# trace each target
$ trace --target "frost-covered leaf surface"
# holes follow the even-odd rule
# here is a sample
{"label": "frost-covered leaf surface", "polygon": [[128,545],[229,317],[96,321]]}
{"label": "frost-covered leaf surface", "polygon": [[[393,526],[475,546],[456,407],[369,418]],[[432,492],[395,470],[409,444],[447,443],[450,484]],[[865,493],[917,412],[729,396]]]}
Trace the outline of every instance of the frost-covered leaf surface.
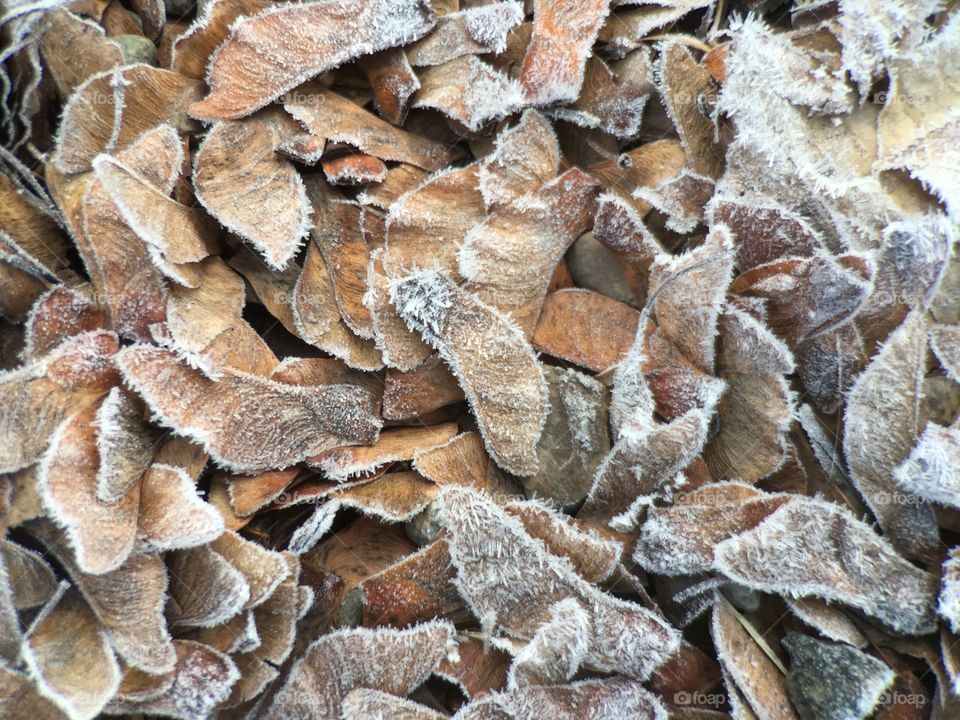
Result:
{"label": "frost-covered leaf surface", "polygon": [[498,0],[253,0],[81,2],[9,0],[0,16],[0,653],[0,717],[35,719],[122,717],[434,720],[953,720],[960,686],[960,225],[959,7],[943,0],[742,0]]}

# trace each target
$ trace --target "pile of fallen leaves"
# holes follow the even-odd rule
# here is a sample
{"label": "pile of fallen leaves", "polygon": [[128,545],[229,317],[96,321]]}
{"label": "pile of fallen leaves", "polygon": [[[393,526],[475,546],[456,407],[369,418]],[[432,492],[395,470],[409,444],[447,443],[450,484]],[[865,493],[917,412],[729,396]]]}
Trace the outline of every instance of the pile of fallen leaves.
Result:
{"label": "pile of fallen leaves", "polygon": [[302,4],[261,0],[209,0],[197,11],[181,0],[7,0],[1,7],[0,223],[0,717],[37,720],[99,716],[455,720],[834,720],[960,718],[960,11],[941,0],[810,0],[796,3],[710,0],[323,0]]}

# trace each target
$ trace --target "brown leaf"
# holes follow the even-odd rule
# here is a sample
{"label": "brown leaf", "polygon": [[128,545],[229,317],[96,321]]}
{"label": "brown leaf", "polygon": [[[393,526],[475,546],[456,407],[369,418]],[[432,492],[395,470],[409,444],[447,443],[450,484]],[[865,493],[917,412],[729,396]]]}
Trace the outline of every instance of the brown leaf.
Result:
{"label": "brown leaf", "polygon": [[551,605],[568,598],[576,599],[589,609],[589,628],[583,660],[595,667],[617,671],[638,678],[645,678],[675,650],[679,642],[678,636],[659,616],[642,607],[604,594],[578,576],[569,561],[550,554],[541,542],[530,537],[518,520],[506,514],[483,492],[460,486],[446,486],[438,497],[441,524],[448,529],[451,556],[457,572],[456,586],[486,633],[505,631],[514,636],[530,638],[548,617]]}
{"label": "brown leaf", "polygon": [[230,35],[230,27],[237,18],[256,14],[271,6],[263,0],[216,0],[209,4],[184,33],[178,36],[172,45],[170,68],[183,75],[201,80],[205,78],[208,62],[214,51]]}
{"label": "brown leaf", "polygon": [[137,399],[115,387],[111,389],[98,408],[94,422],[96,435],[96,446],[98,457],[98,466],[96,480],[96,495],[98,500],[107,503],[115,502],[124,496],[138,482],[153,458],[158,440],[156,432],[149,427],[144,419],[144,407]]}
{"label": "brown leaf", "polygon": [[401,372],[388,368],[384,383],[383,417],[388,420],[402,420],[421,415],[464,399],[464,393],[443,360],[434,354],[408,372]]}
{"label": "brown leaf", "polygon": [[[335,92],[313,83],[294,93],[290,93],[284,100],[284,108],[315,135],[326,138],[328,142],[336,141],[350,144],[365,153],[384,160],[408,163],[426,170],[434,170],[443,167],[453,156],[453,152],[430,140],[414,133],[398,129]],[[376,0],[381,4],[392,2],[414,4],[418,0]]]}
{"label": "brown leaf", "polygon": [[488,123],[506,116],[520,108],[523,103],[522,92],[515,80],[473,55],[465,55],[422,70],[419,75],[421,87],[413,97],[411,107],[435,109],[452,120],[456,125],[476,133]]}
{"label": "brown leaf", "polygon": [[335,631],[316,640],[292,668],[286,683],[276,694],[269,715],[276,718],[327,718],[340,716],[345,696],[352,690],[365,687],[403,696],[422,683],[449,652],[453,636],[453,626],[435,620],[406,630],[360,628]]}
{"label": "brown leaf", "polygon": [[439,352],[460,382],[476,418],[486,446],[492,457],[505,469],[519,475],[532,475],[537,467],[535,449],[546,415],[547,387],[532,349],[517,326],[506,317],[458,287],[447,276],[435,271],[421,271],[391,282],[391,299],[404,321]]}
{"label": "brown leaf", "polygon": [[783,675],[738,619],[737,615],[728,602],[720,601],[714,608],[711,623],[711,633],[717,648],[722,664],[759,718],[795,719],[799,717],[791,704]]}
{"label": "brown leaf", "polygon": [[361,688],[350,691],[343,699],[342,710],[344,720],[360,720],[373,717],[389,717],[395,720],[443,720],[447,716],[418,703],[376,690]]}
{"label": "brown leaf", "polygon": [[388,430],[382,433],[374,444],[369,446],[338,448],[310,458],[310,463],[322,469],[328,478],[339,481],[345,481],[351,476],[371,472],[381,465],[402,461],[412,460],[417,454],[427,449],[444,443],[456,436],[458,428],[457,423],[452,422],[434,426],[400,428]]}
{"label": "brown leaf", "polygon": [[411,68],[407,53],[400,49],[394,48],[358,58],[358,66],[365,74],[370,84],[373,94],[373,98],[378,110],[383,117],[395,125],[400,125],[406,117],[411,96],[420,88],[419,80]]}
{"label": "brown leaf", "polygon": [[75,290],[62,286],[57,286],[38,298],[25,322],[25,336],[22,357],[27,360],[36,360],[51,351],[64,340],[84,332],[95,330],[104,326],[105,320],[103,312],[84,290]]}
{"label": "brown leaf", "polygon": [[479,186],[485,205],[489,207],[514,205],[526,195],[537,192],[548,182],[557,176],[560,168],[561,152],[555,132],[548,119],[534,109],[525,111],[516,125],[497,134],[495,149],[484,158],[479,167]]}
{"label": "brown leaf", "polygon": [[346,0],[339,0],[336,5],[271,8],[252,17],[242,17],[232,25],[230,35],[212,57],[207,74],[211,92],[207,97],[190,107],[192,116],[206,120],[236,119],[250,114],[311,78],[358,57],[417,39],[433,28],[435,20],[429,6],[416,0],[381,0],[360,4]]}
{"label": "brown leaf", "polygon": [[[239,472],[256,472],[289,466],[333,447],[374,441],[379,433],[380,421],[373,414],[375,401],[366,391],[350,386],[326,386],[306,387],[287,385],[226,368],[212,377],[180,360],[172,351],[135,345],[124,350],[118,359],[126,380],[139,393],[164,424],[198,441],[218,463]],[[260,421],[272,405],[271,420],[265,424]],[[176,394],[169,392],[171,385],[179,388]]]}
{"label": "brown leaf", "polygon": [[44,695],[55,703],[69,717],[91,718],[97,716],[113,695],[120,682],[120,668],[95,616],[75,589],[71,589],[47,612],[33,629],[23,654],[27,667]]}
{"label": "brown leaf", "polygon": [[40,43],[40,48],[45,65],[53,80],[61,97],[68,98],[76,88],[91,76],[124,64],[120,47],[108,39],[102,27],[93,22],[66,10],[57,10],[47,14],[44,19],[46,27]]}
{"label": "brown leaf", "polygon": [[265,259],[272,269],[282,270],[296,254],[309,227],[310,208],[301,178],[294,166],[275,152],[285,138],[290,136],[296,124],[280,112],[265,112],[240,122],[222,122],[212,125],[197,153],[193,173],[193,181],[197,199],[224,227],[246,239]]}
{"label": "brown leaf", "polygon": [[464,55],[498,53],[506,50],[508,33],[523,20],[523,9],[518,3],[508,2],[473,7],[439,16],[435,27],[427,36],[408,47],[405,52],[413,66],[428,66],[439,65]]}
{"label": "brown leaf", "polygon": [[145,132],[158,125],[168,123],[178,129],[186,129],[192,126],[186,115],[186,107],[200,96],[201,82],[171,72],[141,64],[120,67],[90,77],[73,93],[64,108],[57,141],[57,151],[53,161],[58,170],[65,173],[85,172],[90,169],[93,159],[100,153],[113,153],[129,146]]}
{"label": "brown leaf", "polygon": [[464,288],[473,293],[482,301],[509,315],[529,334],[535,325],[554,270],[569,246],[588,229],[593,216],[597,185],[592,177],[577,169],[572,169],[544,185],[537,194],[527,195],[514,205],[499,207],[466,236],[459,252],[459,271],[468,282]]}
{"label": "brown leaf", "polygon": [[356,153],[321,162],[324,174],[328,182],[332,185],[354,186],[380,182],[386,178],[387,166],[378,158],[360,153]]}
{"label": "brown leaf", "polygon": [[574,363],[595,372],[607,370],[623,357],[633,342],[640,316],[636,310],[627,305],[592,291],[577,289],[564,289],[548,295],[531,338],[532,345],[539,351]]}
{"label": "brown leaf", "polygon": [[586,60],[608,10],[609,0],[591,0],[575,7],[538,2],[534,10],[533,32],[523,63],[520,79],[526,101],[531,104],[542,105],[575,100],[580,92]]}

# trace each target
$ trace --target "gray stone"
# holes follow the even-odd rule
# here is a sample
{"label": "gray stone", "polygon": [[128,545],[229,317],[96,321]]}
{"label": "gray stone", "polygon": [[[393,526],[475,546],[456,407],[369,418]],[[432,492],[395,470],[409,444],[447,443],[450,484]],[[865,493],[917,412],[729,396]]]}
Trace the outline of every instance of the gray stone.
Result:
{"label": "gray stone", "polygon": [[788,632],[782,642],[791,658],[787,687],[791,699],[803,720],[860,720],[869,716],[895,679],[895,672],[883,662],[851,646],[824,641],[794,632]]}
{"label": "gray stone", "polygon": [[566,508],[583,500],[591,487],[595,471],[610,448],[608,423],[609,395],[607,387],[598,381],[578,371],[542,365],[549,390],[550,410],[537,449],[539,468],[537,474],[521,480],[528,496],[549,498]]}
{"label": "gray stone", "polygon": [[577,286],[594,291],[624,303],[635,305],[636,302],[623,271],[612,253],[594,237],[593,232],[587,232],[575,241],[567,253],[566,258],[568,268]]}
{"label": "gray stone", "polygon": [[439,535],[441,528],[437,515],[437,504],[432,502],[420,512],[405,523],[405,531],[410,540],[421,547],[433,542]]}
{"label": "gray stone", "polygon": [[124,59],[124,63],[128,65],[141,63],[156,66],[158,61],[157,58],[157,50],[154,44],[148,39],[142,36],[129,34],[130,35],[119,35],[109,38],[120,47]]}

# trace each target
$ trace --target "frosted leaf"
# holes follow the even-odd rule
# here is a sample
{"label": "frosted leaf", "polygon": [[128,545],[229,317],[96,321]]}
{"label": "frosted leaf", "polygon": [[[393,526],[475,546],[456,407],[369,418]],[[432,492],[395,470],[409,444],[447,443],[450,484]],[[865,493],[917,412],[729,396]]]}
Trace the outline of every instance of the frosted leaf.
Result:
{"label": "frosted leaf", "polygon": [[334,631],[316,640],[290,670],[286,684],[276,694],[268,715],[275,718],[296,718],[300,720],[339,717],[342,712],[344,699],[349,692],[358,688],[369,688],[404,697],[424,681],[453,648],[453,627],[446,622],[434,621],[405,630],[359,628]]}
{"label": "frosted leaf", "polygon": [[99,501],[113,502],[119,499],[135,485],[149,465],[153,457],[157,435],[143,419],[143,407],[136,399],[114,387],[99,405],[95,419],[97,452],[99,456],[96,494]]}
{"label": "frosted leaf", "polygon": [[798,599],[784,598],[786,604],[795,615],[805,623],[816,630],[823,636],[831,640],[844,643],[859,648],[866,648],[868,644],[867,639],[852,620],[840,610],[817,598],[808,597]]}
{"label": "frosted leaf", "polygon": [[332,526],[340,507],[339,503],[333,502],[328,502],[317,506],[313,513],[294,531],[288,543],[287,550],[298,556],[305,554],[315,547],[318,542],[325,536]]}
{"label": "frosted leaf", "polygon": [[74,560],[57,546],[58,534],[48,526],[38,532],[45,545],[65,567],[102,625],[113,648],[126,664],[153,674],[167,672],[174,667],[175,654],[164,615],[164,607],[167,595],[167,571],[160,556],[133,554],[119,569],[100,575],[85,574],[77,568]]}
{"label": "frosted leaf", "polygon": [[311,236],[313,242],[322,255],[332,282],[337,307],[344,322],[359,337],[368,339],[373,337],[371,313],[362,301],[367,288],[370,251],[361,233],[361,208],[353,203],[324,198],[325,202],[320,202],[319,193],[310,192],[315,214]]}
{"label": "frosted leaf", "polygon": [[258,634],[253,611],[247,611],[238,614],[228,621],[210,628],[202,628],[190,630],[182,635],[182,639],[192,639],[212,647],[220,652],[237,653],[248,653],[260,646],[261,640]]}
{"label": "frosted leaf", "polygon": [[[314,134],[326,138],[328,142],[341,142],[350,144],[365,153],[386,161],[404,162],[426,170],[434,170],[444,167],[455,155],[455,151],[417,134],[397,128],[339,94],[315,84],[311,84],[284,97],[284,108]],[[377,0],[381,4],[387,2],[412,2],[416,0]]]}
{"label": "frosted leaf", "polygon": [[767,373],[787,375],[792,374],[795,369],[793,355],[788,347],[763,324],[749,314],[728,303],[720,316],[720,340],[717,361],[718,366],[725,372],[748,374],[754,373],[758,374]]}
{"label": "frosted leaf", "polygon": [[[643,47],[643,42],[654,30],[670,25],[683,17],[691,11],[709,5],[709,0],[683,0],[669,3],[662,2],[655,5],[644,5],[638,8],[609,14],[600,29],[597,40],[607,46],[611,53],[621,56],[638,47]],[[614,2],[610,4],[615,8],[632,3]]]}
{"label": "frosted leaf", "polygon": [[484,158],[479,167],[479,186],[485,205],[490,208],[500,205],[512,205],[528,194],[536,192],[558,174],[560,166],[560,148],[555,132],[549,121],[540,113],[533,109],[525,111],[516,125],[498,134],[494,150]]}
{"label": "frosted leaf", "polygon": [[[153,341],[151,327],[164,321],[168,292],[159,269],[155,265],[148,248],[127,224],[118,208],[100,182],[91,178],[83,187],[72,224],[78,245],[94,286],[102,297],[112,325],[122,337]],[[183,159],[179,136],[168,126],[160,126],[144,134],[116,157],[152,181],[162,192],[169,192],[176,181]]]}
{"label": "frosted leaf", "polygon": [[23,610],[45,605],[58,593],[58,580],[52,569],[43,557],[34,551],[8,540],[4,540],[0,545],[0,552],[9,584],[10,600],[15,610]]}
{"label": "frosted leaf", "polygon": [[726,388],[716,407],[720,431],[711,438],[704,451],[704,459],[714,477],[736,477],[748,482],[756,482],[780,468],[787,458],[788,448],[787,434],[793,419],[795,396],[783,375],[773,373],[751,374],[730,373],[725,376]]}
{"label": "frosted leaf", "polygon": [[614,576],[623,557],[624,548],[622,539],[609,531],[586,521],[572,518],[551,508],[547,505],[533,500],[523,501],[514,500],[503,505],[507,513],[519,519],[528,535],[543,542],[552,554],[569,559],[578,573],[588,581],[598,583]]}
{"label": "frosted leaf", "polygon": [[402,195],[423,183],[428,176],[427,172],[411,164],[402,163],[388,169],[387,175],[384,181],[377,185],[364,188],[357,196],[357,201],[368,207],[372,207],[382,210],[388,210],[392,204]]}
{"label": "frosted leaf", "polygon": [[960,631],[960,554],[955,547],[950,552],[948,558],[943,562],[941,583],[937,605],[937,613],[948,622],[953,633]]}
{"label": "frosted leaf", "polygon": [[650,204],[654,208],[668,217],[665,224],[667,229],[681,233],[692,232],[697,226],[705,221],[704,209],[714,193],[714,181],[685,167],[677,176],[665,179],[654,188],[640,187],[633,192],[633,197]]}
{"label": "frosted leaf", "polygon": [[737,614],[727,602],[721,601],[714,606],[711,622],[711,634],[723,667],[747,701],[759,720],[797,720],[798,716],[790,702],[782,674],[740,621]]}
{"label": "frosted leaf", "polygon": [[412,370],[423,363],[431,353],[431,348],[424,343],[416,332],[408,328],[399,316],[390,301],[389,292],[390,279],[384,271],[383,262],[385,250],[378,248],[371,253],[367,279],[367,291],[363,299],[371,317],[371,325],[377,348],[381,351],[384,364],[402,371]]}
{"label": "frosted leaf", "polygon": [[285,137],[289,136],[296,123],[278,113],[266,112],[240,122],[218,122],[211,127],[196,154],[192,178],[197,199],[210,214],[227,229],[246,239],[266,260],[270,267],[279,270],[284,268],[297,253],[309,228],[310,208],[301,178],[293,164],[274,153]]}
{"label": "frosted leaf", "polygon": [[531,639],[516,655],[508,675],[508,688],[533,685],[558,685],[570,680],[578,670],[586,654],[590,628],[590,618],[586,610],[572,597],[555,603],[549,610],[550,616],[537,630]]}
{"label": "frosted leaf", "polygon": [[104,325],[104,314],[100,308],[86,293],[58,285],[37,299],[24,323],[24,346],[20,357],[26,361],[38,360],[65,340],[83,332],[96,330]]}
{"label": "frosted leaf", "polygon": [[603,21],[609,10],[609,0],[593,0],[575,5],[550,3],[539,0],[534,5],[533,31],[520,74],[520,82],[527,103],[534,105],[548,105],[553,103],[574,101],[580,93],[586,62]]}
{"label": "frosted leaf", "polygon": [[383,432],[373,445],[335,449],[310,459],[311,464],[318,466],[329,479],[343,482],[352,476],[371,472],[383,465],[394,462],[410,460],[418,453],[431,447],[445,443],[457,434],[457,423],[444,423],[443,425],[392,429]]}
{"label": "frosted leaf", "polygon": [[199,495],[193,479],[181,467],[155,463],[146,470],[140,482],[140,506],[137,535],[140,546],[150,551],[162,551],[201,545],[213,540],[224,531],[224,521],[218,512]]}
{"label": "frosted leaf", "polygon": [[584,374],[571,369],[564,370],[544,364],[542,368],[549,387],[549,400],[550,408],[537,449],[539,470],[535,476],[524,479],[523,484],[528,495],[547,498],[562,506],[570,506],[582,500],[589,490],[592,476],[610,448],[608,425],[608,391],[603,384]]}
{"label": "frosted leaf", "polygon": [[115,570],[126,560],[134,546],[140,497],[139,487],[135,486],[113,503],[101,502],[96,496],[98,461],[94,421],[96,411],[91,407],[74,414],[62,423],[51,439],[50,446],[42,461],[38,479],[38,489],[48,514],[65,529],[79,568],[86,573],[101,574]]}
{"label": "frosted leaf", "polygon": [[711,412],[695,409],[667,424],[652,427],[645,433],[625,433],[615,445],[598,469],[589,495],[578,515],[605,521],[617,530],[627,530],[633,527],[642,509],[656,498],[670,493],[670,482],[703,450]]}
{"label": "frosted leaf", "polygon": [[408,627],[433,618],[442,618],[454,621],[462,621],[469,618],[462,599],[453,584],[455,571],[451,564],[447,541],[438,539],[361,581],[358,586],[361,594],[362,608],[361,622],[365,626],[381,626]]}
{"label": "frosted leaf", "polygon": [[[284,282],[289,292],[278,298],[275,315],[284,323],[290,323],[292,330],[305,341],[344,361],[350,367],[362,370],[379,370],[383,365],[381,353],[371,340],[360,338],[351,331],[343,320],[336,303],[336,295],[333,282],[321,253],[316,244],[312,242],[308,244],[303,267],[293,284]],[[280,301],[290,297],[294,298],[292,304],[286,304]]]}
{"label": "frosted leaf", "polygon": [[380,182],[386,178],[387,166],[377,158],[360,153],[356,153],[336,158],[320,161],[326,180],[333,186],[350,186],[365,185]]}
{"label": "frosted leaf", "polygon": [[438,354],[434,353],[410,371],[401,372],[391,368],[387,370],[384,385],[384,395],[383,418],[393,420],[409,419],[464,400],[465,396],[456,379]]}
{"label": "frosted leaf", "polygon": [[171,686],[160,694],[137,701],[125,702],[121,700],[110,706],[110,710],[122,713],[143,713],[185,720],[210,717],[216,707],[228,697],[230,689],[239,678],[236,665],[230,657],[203,644],[187,640],[178,640],[174,642],[176,649],[176,662]]}
{"label": "frosted leaf", "polygon": [[171,553],[168,558],[170,577],[170,618],[173,625],[179,628],[196,627],[211,628],[226,622],[239,614],[250,598],[250,587],[243,575],[221,555],[212,550],[209,545]]}
{"label": "frosted leaf", "polygon": [[929,306],[938,291],[960,237],[954,225],[943,214],[926,214],[918,218],[890,223],[884,228],[882,254],[895,275],[899,301],[915,308]]}
{"label": "frosted leaf", "polygon": [[938,535],[930,506],[920,498],[902,491],[893,479],[894,470],[907,459],[921,430],[920,403],[927,353],[927,330],[930,323],[925,315],[914,311],[890,336],[864,372],[860,375],[849,394],[846,412],[843,448],[852,481],[876,517],[881,527],[899,549],[911,556],[929,554],[938,544]]}
{"label": "frosted leaf", "polygon": [[[107,155],[98,155],[93,162],[96,175],[128,225],[148,247],[152,254],[159,253],[167,263],[180,264],[197,262],[212,253],[218,232],[214,224],[200,210],[180,204],[166,196],[129,166]],[[169,275],[165,262],[160,269]],[[180,280],[181,276],[176,272],[173,279]]]}
{"label": "frosted leaf", "polygon": [[0,711],[10,716],[18,714],[38,720],[61,720],[64,716],[62,711],[54,704],[39,694],[35,686],[26,675],[18,672],[4,664],[0,666]]}
{"label": "frosted leaf", "polygon": [[823,252],[806,259],[787,259],[756,267],[737,276],[729,291],[748,297],[766,298],[767,322],[772,330],[782,337],[793,347],[806,339],[837,328],[852,318],[862,306],[871,290],[871,282],[864,277],[869,275],[870,264],[865,256],[848,255],[834,258]]}
{"label": "frosted leaf", "polygon": [[54,702],[72,720],[86,720],[96,717],[115,693],[120,683],[120,668],[96,618],[76,590],[69,590],[57,603],[33,628],[29,638],[23,649],[23,658],[40,694]]}
{"label": "frosted leaf", "polygon": [[894,481],[906,492],[933,502],[954,507],[960,507],[960,425],[947,428],[931,422],[926,427],[906,460],[894,470]]}
{"label": "frosted leaf", "polygon": [[816,596],[857,608],[901,634],[926,634],[934,629],[933,601],[936,590],[936,578],[917,568],[896,554],[888,542],[845,509],[829,502],[797,496],[752,529],[721,542],[714,547],[715,568],[738,583],[766,592],[777,592],[795,597]]}
{"label": "frosted leaf", "polygon": [[373,442],[379,433],[380,421],[375,415],[375,399],[362,389],[347,385],[323,386],[296,386],[283,384],[227,368],[214,379],[191,367],[171,351],[135,345],[123,351],[118,360],[126,380],[144,399],[163,424],[200,443],[218,463],[238,472],[255,472],[285,467],[337,446]]}
{"label": "frosted leaf", "polygon": [[234,475],[229,478],[228,491],[230,504],[234,511],[241,517],[249,516],[275,500],[293,481],[299,473],[299,467],[290,469],[263,473],[253,476],[242,476]]}
{"label": "frosted leaf", "polygon": [[715,138],[714,120],[702,109],[709,97],[716,92],[716,86],[706,67],[696,62],[685,44],[679,41],[667,41],[660,47],[660,58],[655,70],[659,89],[669,116],[676,128],[684,148],[690,167],[698,174],[717,179],[722,173],[724,165],[724,148]]}
{"label": "frosted leaf", "polygon": [[878,2],[874,0],[843,0],[840,4],[839,24],[842,49],[842,67],[858,85],[861,95],[866,95],[874,80],[882,74],[883,70],[896,68],[898,64],[893,61],[915,46],[921,43],[928,31],[925,19],[940,10],[942,4],[936,0],[923,0],[913,3],[907,3],[896,0],[892,2]]}
{"label": "frosted leaf", "polygon": [[330,498],[346,507],[354,508],[365,514],[377,517],[386,522],[403,522],[409,520],[430,504],[436,495],[437,489],[435,484],[424,479],[414,472],[401,471],[385,474],[371,482],[354,485],[332,493]]}
{"label": "frosted leaf", "polygon": [[548,621],[550,605],[571,597],[590,610],[590,629],[584,661],[595,667],[644,679],[673,653],[679,642],[676,632],[652,611],[605,594],[579,577],[569,560],[550,554],[542,542],[531,537],[518,520],[506,514],[483,493],[466,487],[447,486],[438,497],[440,521],[449,532],[450,555],[457,572],[455,585],[486,633],[505,631],[514,636],[531,638],[544,621]]}
{"label": "frosted leaf", "polygon": [[250,587],[250,595],[243,609],[256,607],[262,604],[290,574],[290,567],[285,555],[265,548],[254,542],[245,539],[235,532],[226,531],[209,545],[210,549],[221,555],[231,564],[242,573]]}
{"label": "frosted leaf", "polygon": [[170,66],[172,70],[186,76],[203,80],[205,75],[209,58],[215,50],[230,34],[230,27],[238,17],[253,15],[270,6],[266,0],[214,0],[198,10],[196,19],[185,31],[174,39],[170,51]]}
{"label": "frosted leaf", "polygon": [[[608,194],[620,197],[637,210],[639,217],[649,211],[650,205],[632,195],[640,187],[656,187],[665,180],[678,174],[687,164],[682,146],[678,140],[663,139],[645,143],[618,155],[611,154],[591,163],[586,169],[608,188]],[[613,242],[612,249],[622,249]]]}
{"label": "frosted leaf", "polygon": [[358,57],[397,45],[407,44],[421,37],[435,25],[435,19],[428,5],[417,0],[376,0],[360,4],[353,0],[337,0],[331,4],[272,7],[252,17],[242,17],[232,25],[230,35],[211,57],[206,79],[211,91],[207,98],[190,106],[192,116],[207,120],[243,118],[311,78]]}
{"label": "frosted leaf", "polygon": [[[951,15],[933,37],[907,53],[902,53],[889,63],[890,85],[887,100],[879,118],[879,164],[881,168],[903,168],[936,194],[946,207],[949,216],[955,223],[960,215],[960,197],[957,193],[958,179],[957,171],[958,163],[957,138],[960,130],[953,100],[960,87],[960,40],[960,20]],[[900,21],[909,23],[912,34],[903,39],[902,44],[915,43],[925,27],[918,27],[925,14],[922,8],[902,7],[898,1],[883,8],[897,7]],[[933,12],[940,4],[934,0],[924,0],[919,4]],[[870,5],[873,12],[873,3],[861,1],[856,4]]]}
{"label": "frosted leaf", "polygon": [[[214,367],[227,366],[258,375],[268,375],[279,361],[263,340],[242,317],[245,300],[245,287],[242,278],[232,271],[220,258],[215,256],[197,265],[196,269],[200,282],[196,288],[172,287],[167,305],[167,326],[172,342],[166,344],[175,349],[202,355],[204,360]],[[231,263],[245,274],[256,291],[261,289],[256,277],[246,269],[250,266],[243,261],[249,259],[267,272],[264,265],[248,251],[242,250],[231,258]]]}
{"label": "frosted leaf", "polygon": [[296,637],[296,624],[299,617],[300,587],[300,564],[298,559],[290,553],[283,553],[289,568],[289,573],[266,600],[253,610],[257,630],[260,640],[258,647],[250,652],[274,666],[281,666],[289,656],[293,648]]}
{"label": "frosted leaf", "polygon": [[620,139],[628,140],[636,137],[639,132],[645,106],[649,98],[652,86],[638,87],[628,82],[620,82],[608,66],[595,55],[587,58],[581,92],[575,102],[559,108],[551,108],[547,112],[556,119],[572,123],[584,128],[597,128]]}
{"label": "frosted leaf", "polygon": [[73,173],[89,171],[94,157],[102,152],[113,153],[126,148],[147,131],[166,122],[178,129],[193,127],[186,115],[186,107],[201,96],[202,83],[166,70],[140,64],[116,68],[90,77],[71,95],[63,110],[53,163],[60,172]]}
{"label": "frosted leaf", "polygon": [[929,335],[931,348],[950,378],[955,382],[960,383],[960,327],[945,325],[936,325],[930,328]]}
{"label": "frosted leaf", "polygon": [[5,410],[0,416],[0,472],[12,472],[29,466],[40,460],[48,446],[51,435],[70,414],[91,403],[116,383],[116,373],[110,357],[118,350],[117,336],[104,330],[82,334],[65,342],[44,358],[9,371],[0,371],[0,399]]}
{"label": "frosted leaf", "polygon": [[791,632],[783,639],[782,644],[790,654],[791,666],[787,681],[787,688],[791,698],[802,716],[835,720],[869,717],[894,681],[895,672],[884,663],[870,655],[845,645],[836,645]]}
{"label": "frosted leaf", "polygon": [[[392,48],[368,56],[364,56],[358,59],[358,66],[365,74],[373,92],[373,99],[379,113],[392,124],[399,125],[405,120],[411,97],[420,87],[420,83],[411,66],[406,53],[401,48]],[[384,166],[384,175],[384,179],[388,171]]]}
{"label": "frosted leaf", "polygon": [[418,331],[423,339],[436,349],[451,368],[463,388],[475,416],[486,446],[494,460],[507,471],[520,475],[531,475],[537,470],[535,449],[546,417],[547,389],[542,372],[532,349],[517,326],[505,316],[461,289],[440,272],[421,271],[392,282],[390,286],[391,300],[408,326]]}
{"label": "frosted leaf", "polygon": [[406,48],[406,55],[413,66],[428,66],[439,65],[464,55],[500,53],[507,49],[507,35],[524,19],[522,2],[500,2],[494,4],[471,7],[439,17],[435,28],[425,37]]}
{"label": "frosted leaf", "polygon": [[[470,230],[485,218],[483,199],[478,182],[483,169],[475,163],[462,168],[446,169],[432,175],[397,198],[390,206],[386,220],[387,237],[382,262],[387,275],[394,277],[418,268],[443,269],[455,277],[458,271],[457,250]],[[456,212],[451,212],[451,207],[456,207]]]}
{"label": "frosted leaf", "polygon": [[108,38],[104,29],[95,22],[66,10],[54,10],[44,15],[44,30],[39,44],[42,60],[61,97],[69,98],[73,91],[89,77],[124,64],[124,60],[119,46]]}
{"label": "frosted leaf", "polygon": [[729,227],[735,250],[737,268],[742,271],[789,257],[806,257],[825,247],[819,235],[803,217],[763,196],[751,197],[732,197],[718,194],[709,204],[708,213],[711,225],[721,223]]}
{"label": "frosted leaf", "polygon": [[343,720],[443,720],[448,717],[419,703],[373,689],[359,688],[349,692],[344,698],[342,705]]}
{"label": "frosted leaf", "polygon": [[732,271],[733,263],[729,232],[721,226],[716,226],[709,235],[702,246],[676,257],[662,255],[657,257],[651,268],[650,285],[650,299],[658,328],[668,337],[687,360],[703,372],[712,373],[714,365],[714,345],[718,330],[717,323]]}
{"label": "frosted leaf", "polygon": [[459,252],[459,271],[468,282],[464,289],[473,293],[482,301],[511,316],[528,334],[533,330],[555,268],[571,244],[587,230],[592,219],[597,185],[593,178],[577,169],[572,169],[543,186],[537,194],[525,196],[514,205],[498,207],[466,236]]}
{"label": "frosted leaf", "polygon": [[866,366],[867,362],[863,340],[855,323],[848,323],[832,331],[819,334],[799,344],[795,350],[798,373],[807,392],[816,406],[824,412],[832,414],[838,410],[853,382]]}
{"label": "frosted leaf", "polygon": [[500,119],[518,110],[524,103],[523,91],[519,84],[508,75],[472,55],[466,55],[432,67],[425,68],[419,74],[421,89],[413,96],[412,107],[437,110],[472,132],[476,132],[489,122]]}
{"label": "frosted leaf", "polygon": [[452,661],[448,659],[442,662],[434,674],[458,686],[467,698],[477,698],[487,694],[492,690],[499,690],[505,687],[507,674],[512,657],[507,653],[476,637],[466,637],[458,643],[458,657]]}
{"label": "frosted leaf", "polygon": [[710,571],[714,565],[714,548],[719,542],[754,527],[789,499],[789,495],[764,493],[742,482],[723,482],[704,486],[682,496],[671,507],[652,507],[648,511],[637,540],[633,559],[649,572],[667,576],[690,575]]}
{"label": "frosted leaf", "polygon": [[667,709],[657,697],[633,680],[618,678],[591,679],[555,686],[529,686],[481,698],[465,706],[455,715],[453,720],[535,720],[545,717],[563,718],[571,720],[618,720],[628,717],[634,720],[667,720]]}
{"label": "frosted leaf", "polygon": [[425,477],[440,485],[455,484],[476,487],[484,490],[493,495],[508,495],[520,493],[519,491],[486,452],[481,437],[475,432],[465,432],[438,446],[421,451],[416,454],[412,463],[415,470]]}

